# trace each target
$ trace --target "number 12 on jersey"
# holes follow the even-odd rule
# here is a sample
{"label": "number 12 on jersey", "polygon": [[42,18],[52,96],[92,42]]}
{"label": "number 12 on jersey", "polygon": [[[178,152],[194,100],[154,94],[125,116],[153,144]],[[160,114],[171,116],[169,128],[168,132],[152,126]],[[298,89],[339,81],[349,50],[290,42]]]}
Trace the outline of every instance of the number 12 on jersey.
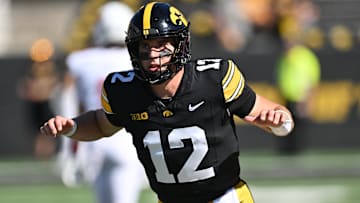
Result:
{"label": "number 12 on jersey", "polygon": [[166,163],[165,158],[166,154],[164,154],[163,148],[161,144],[160,135],[160,131],[152,131],[148,132],[144,138],[144,146],[148,148],[149,150],[152,161],[156,170],[156,177],[158,182],[165,183],[176,183],[174,175],[176,175],[179,183],[184,183],[207,179],[215,176],[214,168],[212,167],[207,168],[198,170],[200,164],[206,155],[208,151],[208,146],[204,130],[196,126],[191,127],[174,129],[169,133],[168,138],[170,149],[176,149],[183,148],[184,144],[182,140],[186,139],[190,139],[193,147],[193,152],[188,156],[186,161],[180,170],[178,174],[171,174]]}

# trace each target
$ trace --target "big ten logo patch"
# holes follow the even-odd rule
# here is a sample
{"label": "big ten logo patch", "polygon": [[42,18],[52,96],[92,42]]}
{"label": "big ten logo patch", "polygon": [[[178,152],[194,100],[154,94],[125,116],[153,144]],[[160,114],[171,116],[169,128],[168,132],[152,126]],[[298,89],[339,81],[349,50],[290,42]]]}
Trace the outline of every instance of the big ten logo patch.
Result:
{"label": "big ten logo patch", "polygon": [[147,112],[143,112],[141,113],[132,113],[130,114],[131,118],[131,120],[137,121],[144,120],[148,120],[149,118],[148,114]]}

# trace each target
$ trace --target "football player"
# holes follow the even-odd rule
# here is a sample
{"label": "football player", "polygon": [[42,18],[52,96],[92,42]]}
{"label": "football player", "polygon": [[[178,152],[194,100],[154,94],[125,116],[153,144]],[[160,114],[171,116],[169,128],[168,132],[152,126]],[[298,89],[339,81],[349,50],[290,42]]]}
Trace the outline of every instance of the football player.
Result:
{"label": "football player", "polygon": [[157,195],[160,203],[205,203],[209,202],[222,203],[253,203],[253,198],[245,182],[240,175],[239,154],[239,137],[235,127],[233,117],[238,116],[248,122],[278,136],[285,136],[294,128],[291,113],[283,106],[273,102],[257,94],[247,85],[244,75],[233,61],[218,58],[190,60],[190,44],[189,23],[185,16],[175,7],[167,3],[149,2],[142,7],[133,15],[128,28],[126,42],[134,70],[130,71],[117,72],[109,74],[104,82],[101,99],[103,108],[87,112],[73,119],[57,116],[48,120],[40,129],[42,135],[55,136],[63,135],[78,140],[94,140],[110,136],[120,129],[124,128],[131,133],[138,157],[145,169],[151,188]]}

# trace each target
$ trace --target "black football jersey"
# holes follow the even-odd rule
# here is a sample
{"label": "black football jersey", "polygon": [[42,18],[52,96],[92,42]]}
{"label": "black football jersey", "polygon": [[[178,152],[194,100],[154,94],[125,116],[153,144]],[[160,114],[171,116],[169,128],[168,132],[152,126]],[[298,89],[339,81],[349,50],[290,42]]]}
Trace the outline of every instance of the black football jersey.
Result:
{"label": "black football jersey", "polygon": [[172,99],[162,100],[156,97],[152,92],[148,84],[136,78],[133,71],[110,73],[104,83],[102,95],[102,104],[109,120],[112,124],[123,127],[133,135],[133,142],[137,150],[138,156],[146,171],[151,187],[158,195],[159,199],[165,202],[205,202],[213,199],[221,195],[230,187],[236,184],[239,180],[240,169],[238,160],[239,142],[232,117],[234,113],[242,118],[250,112],[255,102],[256,95],[246,84],[245,79],[236,64],[232,60],[212,59],[199,59],[188,64],[184,69],[184,76],[176,94]]}

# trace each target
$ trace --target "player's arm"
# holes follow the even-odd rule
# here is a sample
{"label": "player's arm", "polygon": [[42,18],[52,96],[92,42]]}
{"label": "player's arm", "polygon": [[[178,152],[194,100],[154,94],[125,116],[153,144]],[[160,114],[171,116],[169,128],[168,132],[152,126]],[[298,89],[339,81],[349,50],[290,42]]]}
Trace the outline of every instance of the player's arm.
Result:
{"label": "player's arm", "polygon": [[269,132],[271,132],[278,136],[284,136],[290,133],[294,127],[293,119],[289,110],[285,107],[279,104],[273,102],[259,95],[256,95],[256,99],[253,107],[248,115],[243,118],[247,122],[258,126]]}
{"label": "player's arm", "polygon": [[236,64],[231,60],[221,63],[223,93],[225,101],[226,102],[231,113],[237,115],[248,123],[253,124],[267,131],[279,136],[283,136],[290,133],[294,126],[293,120],[291,114],[288,109],[281,105],[273,102],[255,93],[246,83],[245,78]]}
{"label": "player's arm", "polygon": [[84,113],[73,119],[66,118],[61,116],[57,116],[48,120],[40,129],[40,133],[44,135],[51,136],[61,136],[59,135],[67,136],[80,141],[87,141],[96,140],[101,138],[110,136],[121,128],[113,125],[109,122],[104,112],[101,108],[97,110],[91,111]]}

